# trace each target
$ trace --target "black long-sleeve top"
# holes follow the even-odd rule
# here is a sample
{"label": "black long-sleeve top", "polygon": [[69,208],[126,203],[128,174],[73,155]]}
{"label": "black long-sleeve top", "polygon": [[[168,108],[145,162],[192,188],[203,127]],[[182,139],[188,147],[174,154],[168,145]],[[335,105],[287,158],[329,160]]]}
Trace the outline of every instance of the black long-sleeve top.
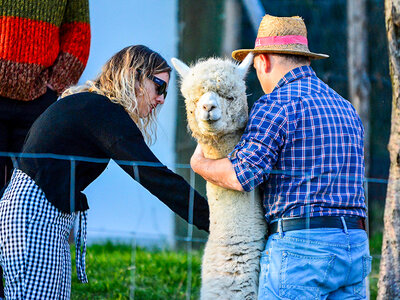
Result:
{"label": "black long-sleeve top", "polygon": [[[49,107],[35,122],[32,126],[25,142],[22,152],[25,156],[33,153],[51,154],[106,159],[99,163],[75,160],[75,183],[73,187],[74,193],[71,197],[71,161],[62,159],[35,157],[22,157],[18,159],[18,168],[30,176],[43,191],[47,199],[57,208],[64,212],[81,211],[88,209],[87,197],[81,192],[103,172],[107,165],[109,159],[113,159],[132,177],[181,217],[188,221],[189,217],[189,207],[191,192],[194,199],[193,223],[200,229],[208,231],[209,225],[209,208],[206,200],[190,187],[184,179],[170,170],[159,161],[145,143],[141,132],[121,105],[113,103],[106,97],[93,93],[84,92],[72,95],[61,99]],[[122,161],[143,162],[152,164],[152,166],[143,166],[123,165]],[[71,198],[75,200],[71,207]]]}

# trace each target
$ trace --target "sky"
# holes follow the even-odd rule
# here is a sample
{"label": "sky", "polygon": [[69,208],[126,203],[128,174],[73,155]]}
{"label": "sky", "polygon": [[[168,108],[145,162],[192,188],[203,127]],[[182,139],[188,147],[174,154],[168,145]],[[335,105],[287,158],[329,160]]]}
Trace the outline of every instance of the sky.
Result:
{"label": "sky", "polygon": [[[134,0],[90,0],[91,31],[92,35],[90,55],[87,66],[81,78],[80,83],[95,77],[100,70],[102,65],[116,52],[128,45],[143,44],[158,52],[169,62],[177,54],[177,5],[176,0],[148,0],[144,1]],[[165,205],[143,188],[114,163],[110,163],[105,172],[84,191],[88,198],[90,208],[88,212],[88,242],[111,237],[125,238],[134,233],[139,240],[149,239],[157,241],[166,236],[171,239],[173,232],[173,214]],[[151,148],[157,157],[170,168],[174,170],[175,155],[174,150],[176,114],[176,99],[175,74],[172,74],[167,98],[159,115],[158,140]]]}

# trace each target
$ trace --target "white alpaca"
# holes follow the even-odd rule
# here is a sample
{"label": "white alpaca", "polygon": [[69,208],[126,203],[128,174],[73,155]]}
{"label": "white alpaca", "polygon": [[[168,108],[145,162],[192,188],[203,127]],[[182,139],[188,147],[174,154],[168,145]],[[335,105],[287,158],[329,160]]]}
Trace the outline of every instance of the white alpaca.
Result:
{"label": "white alpaca", "polygon": [[[256,299],[258,290],[259,262],[265,243],[265,236],[267,229],[264,217],[261,200],[257,191],[249,193],[225,189],[207,182],[207,196],[210,209],[210,233],[204,252],[202,267],[202,276],[201,299],[205,300],[226,299]],[[193,136],[201,146],[206,157],[216,159],[226,157],[238,142],[244,130],[248,117],[248,111],[244,78],[248,68],[252,62],[252,54],[248,56],[239,66],[228,60],[213,58],[201,61],[191,68],[174,57],[171,61],[182,78],[181,91],[185,99],[188,123]]]}

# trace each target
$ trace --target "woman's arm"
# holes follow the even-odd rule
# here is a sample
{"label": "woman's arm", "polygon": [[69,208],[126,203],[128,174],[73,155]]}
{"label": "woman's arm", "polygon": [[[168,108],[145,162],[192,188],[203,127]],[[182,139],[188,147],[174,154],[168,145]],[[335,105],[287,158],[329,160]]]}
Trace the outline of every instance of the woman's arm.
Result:
{"label": "woman's arm", "polygon": [[[119,137],[111,146],[107,148],[108,155],[120,165],[131,177],[137,181],[165,204],[173,211],[187,221],[195,225],[199,228],[208,232],[209,228],[209,209],[207,201],[197,192],[180,176],[170,170],[160,162],[146,144],[141,133],[134,123],[127,126],[123,126],[123,132],[115,133]],[[126,161],[133,161],[131,166],[124,165],[118,162],[123,160]],[[193,209],[193,221],[189,220],[191,206]],[[118,123],[121,124],[121,118]]]}

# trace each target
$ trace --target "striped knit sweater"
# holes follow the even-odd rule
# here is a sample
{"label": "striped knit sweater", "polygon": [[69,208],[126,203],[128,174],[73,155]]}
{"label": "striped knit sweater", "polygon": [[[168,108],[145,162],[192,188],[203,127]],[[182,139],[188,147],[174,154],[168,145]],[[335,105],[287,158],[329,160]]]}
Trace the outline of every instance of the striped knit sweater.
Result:
{"label": "striped knit sweater", "polygon": [[86,65],[89,53],[90,41],[89,8],[88,0],[0,0],[0,96],[19,100],[28,101],[37,98],[45,93],[49,83],[59,94],[72,84],[76,84]]}

